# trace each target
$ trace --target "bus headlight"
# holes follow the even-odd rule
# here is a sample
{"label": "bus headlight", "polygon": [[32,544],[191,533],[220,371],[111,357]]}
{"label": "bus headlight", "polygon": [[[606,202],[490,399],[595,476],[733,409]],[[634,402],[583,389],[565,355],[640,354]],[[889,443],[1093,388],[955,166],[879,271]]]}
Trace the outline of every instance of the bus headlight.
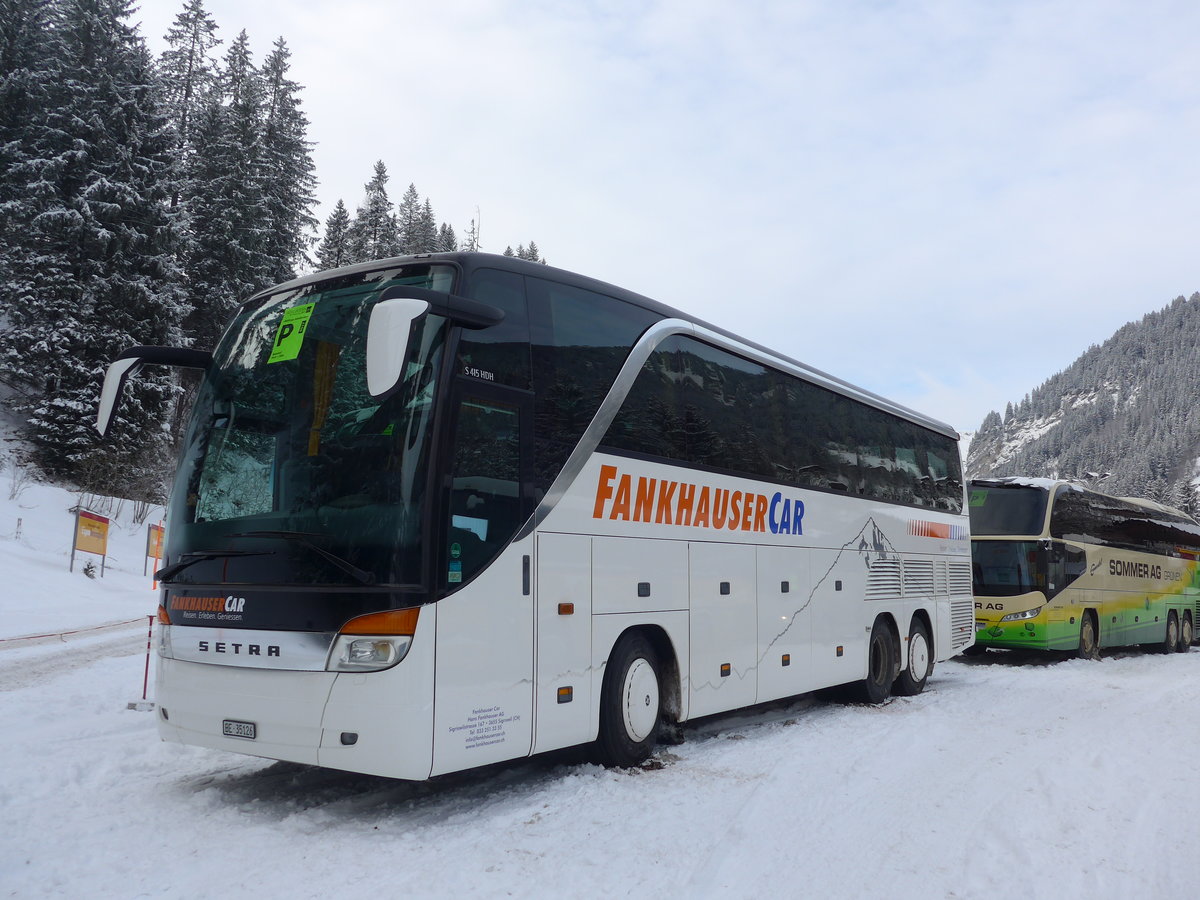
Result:
{"label": "bus headlight", "polygon": [[1042,607],[1038,607],[1033,609],[1021,612],[1007,614],[1000,619],[1001,622],[1005,622],[1016,621],[1034,618],[1041,612]]}
{"label": "bus headlight", "polygon": [[411,636],[374,637],[361,637],[350,635],[339,635],[333,646],[328,667],[329,671],[374,671],[390,667],[401,661],[407,653],[412,641]]}
{"label": "bus headlight", "polygon": [[405,658],[413,640],[419,615],[419,607],[400,610],[393,610],[359,616],[347,622],[341,629],[332,646],[326,667],[328,671],[343,672],[362,672],[383,670],[397,664]]}

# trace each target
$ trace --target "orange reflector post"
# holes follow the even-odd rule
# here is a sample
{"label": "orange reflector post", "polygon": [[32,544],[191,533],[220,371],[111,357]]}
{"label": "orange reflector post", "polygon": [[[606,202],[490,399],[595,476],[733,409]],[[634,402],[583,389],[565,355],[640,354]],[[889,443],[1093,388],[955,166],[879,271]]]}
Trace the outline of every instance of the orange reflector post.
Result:
{"label": "orange reflector post", "polygon": [[566,616],[567,615],[574,615],[574,603],[560,603],[558,606],[558,614]]}
{"label": "orange reflector post", "polygon": [[368,614],[351,619],[340,630],[340,634],[389,636],[402,635],[412,636],[415,632],[420,610],[418,606],[410,609],[394,610]]}
{"label": "orange reflector post", "polygon": [[560,704],[572,702],[573,697],[573,688],[570,686],[566,686],[557,688],[557,702]]}
{"label": "orange reflector post", "polygon": [[167,625],[171,624],[167,610],[161,603],[157,609],[157,620],[159,624]]}

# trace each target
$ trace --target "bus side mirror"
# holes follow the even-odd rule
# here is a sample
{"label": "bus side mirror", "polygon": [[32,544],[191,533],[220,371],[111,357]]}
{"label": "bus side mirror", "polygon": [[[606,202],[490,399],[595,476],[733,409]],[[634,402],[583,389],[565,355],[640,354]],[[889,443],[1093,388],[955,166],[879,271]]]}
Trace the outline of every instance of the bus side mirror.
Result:
{"label": "bus side mirror", "polygon": [[425,300],[408,298],[382,299],[372,308],[368,325],[366,348],[366,369],[368,390],[374,398],[381,399],[394,391],[401,382],[412,325],[429,311],[431,305]]}
{"label": "bus side mirror", "polygon": [[120,400],[123,389],[129,378],[144,364],[156,364],[187,368],[207,369],[212,359],[211,353],[183,348],[138,346],[125,350],[107,368],[101,392],[97,416],[96,427],[102,437],[106,435]]}

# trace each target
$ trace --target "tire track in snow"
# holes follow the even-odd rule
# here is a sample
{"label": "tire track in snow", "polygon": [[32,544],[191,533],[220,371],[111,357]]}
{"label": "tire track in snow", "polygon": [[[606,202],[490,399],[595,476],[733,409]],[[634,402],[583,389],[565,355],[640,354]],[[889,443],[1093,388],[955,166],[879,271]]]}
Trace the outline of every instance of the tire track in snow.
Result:
{"label": "tire track in snow", "polygon": [[10,652],[0,656],[0,692],[9,692],[33,686],[68,671],[80,668],[110,657],[128,656],[146,652],[146,626],[144,621],[107,627],[106,632],[111,627],[111,636],[84,638],[56,643],[51,646],[44,645],[36,650],[28,648],[15,648],[26,652]]}

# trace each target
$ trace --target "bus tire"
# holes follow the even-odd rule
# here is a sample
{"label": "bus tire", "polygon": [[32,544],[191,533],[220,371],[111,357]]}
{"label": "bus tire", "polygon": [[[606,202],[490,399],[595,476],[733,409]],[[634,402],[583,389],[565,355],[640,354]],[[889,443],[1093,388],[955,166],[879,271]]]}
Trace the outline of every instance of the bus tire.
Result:
{"label": "bus tire", "polygon": [[1096,660],[1101,659],[1097,621],[1093,612],[1089,610],[1084,613],[1080,622],[1080,636],[1077,657],[1083,659]]}
{"label": "bus tire", "polygon": [[879,617],[875,620],[867,647],[868,653],[868,670],[866,678],[854,685],[851,695],[860,702],[878,704],[887,700],[891,693],[892,685],[895,680],[896,654],[892,633],[883,618]]}
{"label": "bus tire", "polygon": [[1179,636],[1178,651],[1184,653],[1188,652],[1194,640],[1194,634],[1193,625],[1190,612],[1184,612],[1181,622]]}
{"label": "bus tire", "polygon": [[1159,650],[1164,653],[1172,653],[1177,651],[1179,647],[1179,622],[1176,611],[1169,610],[1164,638],[1162,642],[1159,646]]}
{"label": "bus tire", "polygon": [[606,666],[602,689],[596,754],[600,763],[612,767],[635,767],[648,758],[656,745],[661,718],[660,664],[654,648],[643,634],[633,631],[622,636],[613,648]]}
{"label": "bus tire", "polygon": [[931,643],[926,625],[919,619],[913,619],[908,642],[908,662],[892,685],[892,693],[901,696],[913,696],[922,692],[934,667],[934,661]]}

